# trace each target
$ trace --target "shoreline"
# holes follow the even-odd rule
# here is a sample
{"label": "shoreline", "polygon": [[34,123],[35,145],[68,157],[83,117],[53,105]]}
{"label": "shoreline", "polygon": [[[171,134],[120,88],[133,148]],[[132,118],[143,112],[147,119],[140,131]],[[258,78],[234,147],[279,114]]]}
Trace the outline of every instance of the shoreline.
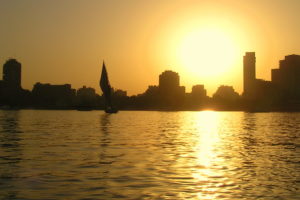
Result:
{"label": "shoreline", "polygon": [[[226,112],[236,112],[255,113],[271,113],[280,112],[293,113],[300,112],[300,110],[279,109],[263,110],[258,110],[238,109],[217,109],[209,108],[205,108],[203,109],[119,109],[119,111],[148,111],[167,112],[200,112],[207,111]],[[97,108],[93,108],[85,110],[81,110],[76,108],[45,108],[47,107],[36,108],[32,107],[22,108],[14,107],[16,108],[5,108],[1,107],[0,110],[12,111],[25,110],[57,110],[61,111],[66,110],[70,110],[83,112],[94,111],[104,111],[104,109]]]}

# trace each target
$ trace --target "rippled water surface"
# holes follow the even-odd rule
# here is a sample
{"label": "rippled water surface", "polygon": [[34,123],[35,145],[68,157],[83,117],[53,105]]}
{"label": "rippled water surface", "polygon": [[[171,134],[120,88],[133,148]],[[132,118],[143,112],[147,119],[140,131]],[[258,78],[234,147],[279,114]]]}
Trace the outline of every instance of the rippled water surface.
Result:
{"label": "rippled water surface", "polygon": [[300,199],[300,113],[254,113],[232,112],[154,112],[122,111],[117,114],[108,115],[100,111],[81,112],[77,111],[58,111],[22,110],[20,111],[0,111],[0,199],[186,199],[268,199]]}

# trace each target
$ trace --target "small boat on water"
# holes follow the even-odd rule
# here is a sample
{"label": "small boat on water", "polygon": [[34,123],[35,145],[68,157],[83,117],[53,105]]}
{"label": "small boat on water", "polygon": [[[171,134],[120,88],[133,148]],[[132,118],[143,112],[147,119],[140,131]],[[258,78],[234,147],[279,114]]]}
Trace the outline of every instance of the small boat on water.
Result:
{"label": "small boat on water", "polygon": [[101,89],[103,93],[103,95],[105,102],[105,112],[108,113],[117,113],[118,111],[112,104],[112,87],[110,85],[106,68],[104,61],[103,62],[101,76],[99,84]]}

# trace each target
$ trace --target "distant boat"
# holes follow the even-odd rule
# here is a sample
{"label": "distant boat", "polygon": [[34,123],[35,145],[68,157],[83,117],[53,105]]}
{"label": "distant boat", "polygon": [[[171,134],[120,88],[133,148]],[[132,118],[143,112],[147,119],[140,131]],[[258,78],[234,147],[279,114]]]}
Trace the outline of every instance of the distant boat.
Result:
{"label": "distant boat", "polygon": [[105,112],[108,113],[117,113],[118,111],[114,106],[113,108],[112,101],[112,87],[110,85],[106,68],[104,61],[103,62],[102,71],[100,81],[100,87],[103,93],[104,98],[105,102]]}

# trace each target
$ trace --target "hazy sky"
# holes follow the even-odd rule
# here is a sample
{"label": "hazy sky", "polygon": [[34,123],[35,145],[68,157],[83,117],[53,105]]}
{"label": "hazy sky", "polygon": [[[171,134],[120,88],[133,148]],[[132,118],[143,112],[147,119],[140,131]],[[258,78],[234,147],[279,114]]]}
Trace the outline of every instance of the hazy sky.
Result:
{"label": "hazy sky", "polygon": [[242,57],[245,51],[255,51],[257,60],[257,77],[270,80],[271,68],[278,68],[278,61],[288,54],[300,54],[300,0],[294,0],[189,0],[15,0],[0,0],[0,62],[2,66],[8,58],[14,57],[22,63],[22,87],[31,90],[35,82],[58,84],[70,83],[76,89],[84,85],[96,88],[99,92],[99,80],[103,58],[105,60],[111,84],[116,88],[127,90],[130,95],[144,92],[148,85],[158,85],[158,75],[163,71],[169,69],[179,73],[181,85],[185,85],[188,92],[194,84],[204,84],[209,94],[213,93],[219,85],[232,85],[238,92],[242,92]]}

